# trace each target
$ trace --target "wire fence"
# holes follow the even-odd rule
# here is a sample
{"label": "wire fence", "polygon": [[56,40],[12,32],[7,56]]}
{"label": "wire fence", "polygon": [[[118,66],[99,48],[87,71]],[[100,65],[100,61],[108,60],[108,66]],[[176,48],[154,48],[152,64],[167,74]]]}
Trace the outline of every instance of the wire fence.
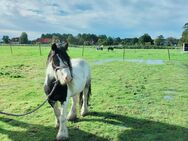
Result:
{"label": "wire fence", "polygon": [[[104,56],[100,58],[108,57],[109,58],[122,58],[122,60],[133,58],[146,59],[154,59],[169,60],[184,61],[188,61],[188,53],[184,51],[181,47],[177,47],[172,49],[169,48],[165,49],[127,49],[126,47],[118,48],[114,47],[114,49],[109,51],[107,46],[103,47],[103,50],[98,50],[97,51],[96,46],[87,46],[81,45],[83,46],[74,45],[70,45],[70,47],[69,48],[74,57],[90,57],[95,56],[96,53],[93,52],[97,52],[101,56]],[[26,54],[30,55],[33,54],[41,56],[44,55],[48,54],[48,53],[50,49],[50,44],[21,44],[23,45],[17,44],[1,44],[0,47],[0,56],[3,51],[12,55],[22,55]]]}

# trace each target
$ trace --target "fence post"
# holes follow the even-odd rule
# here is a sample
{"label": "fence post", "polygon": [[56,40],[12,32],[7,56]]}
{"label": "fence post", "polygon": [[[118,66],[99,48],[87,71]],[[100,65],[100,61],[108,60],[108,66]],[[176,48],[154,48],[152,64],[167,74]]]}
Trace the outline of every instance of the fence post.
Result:
{"label": "fence post", "polygon": [[124,45],[123,52],[123,62],[125,59],[125,47]]}
{"label": "fence post", "polygon": [[168,57],[169,61],[171,59],[170,56],[170,52],[168,47]]}
{"label": "fence post", "polygon": [[39,48],[40,56],[42,55],[41,46],[40,42],[39,44]]}
{"label": "fence post", "polygon": [[13,51],[11,43],[10,42],[10,46],[11,56],[13,53]]}
{"label": "fence post", "polygon": [[83,44],[82,51],[82,58],[84,55],[84,46]]}

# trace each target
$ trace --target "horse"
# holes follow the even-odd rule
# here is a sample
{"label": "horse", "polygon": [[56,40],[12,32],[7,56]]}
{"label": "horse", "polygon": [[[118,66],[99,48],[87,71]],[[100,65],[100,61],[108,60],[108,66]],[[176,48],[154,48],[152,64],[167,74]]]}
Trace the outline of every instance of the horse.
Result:
{"label": "horse", "polygon": [[[46,75],[44,85],[44,91],[47,96],[49,96],[48,98],[48,102],[51,106],[53,109],[56,119],[56,128],[58,128],[58,132],[56,138],[59,141],[69,138],[68,131],[66,124],[67,120],[74,120],[77,118],[76,107],[77,101],[79,96],[80,101],[81,115],[85,117],[88,113],[88,106],[89,98],[91,94],[91,78],[90,67],[88,63],[84,60],[82,59],[70,59],[70,58],[67,52],[68,48],[68,43],[66,42],[63,44],[52,44],[51,49],[48,56],[46,66],[47,64]],[[72,96],[72,105],[69,113],[67,117],[67,108],[69,100]],[[50,93],[53,91],[52,96]]]}
{"label": "horse", "polygon": [[97,45],[96,50],[103,50],[103,47],[98,46]]}
{"label": "horse", "polygon": [[114,47],[109,47],[107,48],[109,52],[109,50],[113,51],[114,49]]}

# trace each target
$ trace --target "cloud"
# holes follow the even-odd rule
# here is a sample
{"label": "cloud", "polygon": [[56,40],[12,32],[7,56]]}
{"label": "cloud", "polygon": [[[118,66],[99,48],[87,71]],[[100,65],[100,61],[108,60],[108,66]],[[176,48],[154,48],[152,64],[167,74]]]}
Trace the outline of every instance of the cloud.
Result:
{"label": "cloud", "polygon": [[0,3],[1,9],[0,16],[3,20],[0,20],[0,34],[6,34],[15,36],[16,33],[20,33],[23,31],[28,32],[31,36],[33,38],[39,37],[42,33],[50,33],[54,32],[63,33],[73,33],[71,34],[85,33],[106,34],[113,37],[117,36],[124,37],[131,37],[140,36],[145,33],[150,33],[154,38],[160,34],[167,36],[181,37],[182,27],[187,21],[188,19],[186,8],[184,8],[184,5],[188,5],[188,1],[184,0],[160,0],[156,1],[144,0],[98,0],[87,1],[83,0],[73,0],[69,1],[61,0],[39,0],[41,1],[35,0],[30,1],[28,0],[1,0]]}

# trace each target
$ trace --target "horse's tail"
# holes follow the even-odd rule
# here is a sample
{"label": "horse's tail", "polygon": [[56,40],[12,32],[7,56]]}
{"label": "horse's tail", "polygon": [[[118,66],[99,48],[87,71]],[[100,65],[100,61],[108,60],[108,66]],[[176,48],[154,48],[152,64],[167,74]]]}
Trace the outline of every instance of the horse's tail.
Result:
{"label": "horse's tail", "polygon": [[[91,94],[91,82],[90,80],[88,84],[85,85],[87,86],[85,88],[89,89],[88,90],[87,95],[86,93],[87,99],[87,105],[89,105],[89,102]],[[80,94],[79,98],[79,102],[80,108],[82,107],[83,103],[83,90]]]}
{"label": "horse's tail", "polygon": [[83,91],[82,91],[79,96],[79,100],[80,110],[83,104]]}

